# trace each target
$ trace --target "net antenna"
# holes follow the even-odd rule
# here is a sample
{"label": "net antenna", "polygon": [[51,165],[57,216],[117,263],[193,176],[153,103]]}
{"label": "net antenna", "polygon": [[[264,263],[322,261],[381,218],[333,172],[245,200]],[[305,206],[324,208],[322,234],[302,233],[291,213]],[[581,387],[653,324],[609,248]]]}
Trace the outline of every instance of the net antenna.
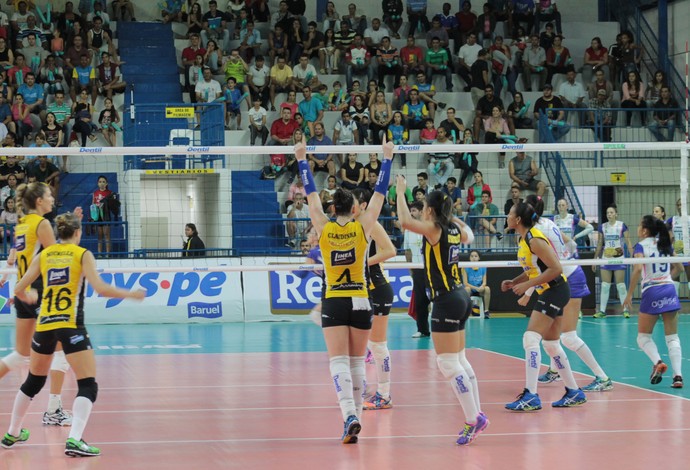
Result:
{"label": "net antenna", "polygon": [[689,122],[690,102],[689,75],[690,71],[689,48],[689,42],[686,40],[685,62],[686,60],[685,69],[685,141],[686,145],[680,150],[681,163],[680,184],[680,191],[682,234],[684,245],[690,240],[688,237],[689,232],[688,223],[687,197],[688,191],[688,179],[687,175],[688,169],[688,146],[690,145]]}

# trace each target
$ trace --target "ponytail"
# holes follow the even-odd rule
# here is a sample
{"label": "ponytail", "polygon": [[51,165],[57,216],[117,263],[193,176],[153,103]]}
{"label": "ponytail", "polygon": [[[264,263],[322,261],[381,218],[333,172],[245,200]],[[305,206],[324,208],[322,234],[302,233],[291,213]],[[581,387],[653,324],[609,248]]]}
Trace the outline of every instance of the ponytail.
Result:
{"label": "ponytail", "polygon": [[657,248],[660,254],[670,256],[672,255],[672,248],[670,236],[668,229],[664,221],[657,219],[655,222],[658,239],[657,244]]}
{"label": "ponytail", "polygon": [[515,210],[515,216],[520,218],[520,224],[526,228],[529,229],[533,227],[539,218],[532,205],[526,202],[520,202],[514,206]]}
{"label": "ponytail", "polygon": [[433,190],[426,197],[427,206],[434,210],[435,218],[435,222],[443,227],[449,227],[452,221],[452,215],[453,203],[451,198],[440,190]]}
{"label": "ponytail", "polygon": [[531,195],[526,196],[525,201],[527,204],[531,205],[537,217],[535,220],[535,224],[543,214],[544,208],[544,202],[542,198],[533,194],[529,194]]}

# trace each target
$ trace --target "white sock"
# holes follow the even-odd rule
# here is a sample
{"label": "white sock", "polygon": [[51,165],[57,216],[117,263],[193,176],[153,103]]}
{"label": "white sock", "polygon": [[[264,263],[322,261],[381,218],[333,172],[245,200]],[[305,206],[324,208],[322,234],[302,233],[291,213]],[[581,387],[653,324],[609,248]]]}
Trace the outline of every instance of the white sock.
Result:
{"label": "white sock", "polygon": [[470,363],[466,357],[465,351],[464,349],[458,353],[458,358],[461,366],[465,371],[472,386],[472,392],[476,408],[481,413],[481,405],[479,393],[478,381],[475,373]]}
{"label": "white sock", "polygon": [[680,340],[677,334],[673,334],[669,335],[666,335],[665,338],[667,346],[674,377],[675,375],[682,376],[682,353]]}
{"label": "white sock", "polygon": [[344,421],[351,415],[356,415],[356,409],[353,397],[353,386],[350,365],[350,358],[347,356],[335,356],[330,358],[330,370]]}
{"label": "white sock", "polygon": [[47,411],[50,413],[54,413],[60,409],[62,408],[61,395],[59,394],[50,394],[50,396]]}
{"label": "white sock", "polygon": [[466,423],[475,423],[480,410],[477,408],[472,390],[472,385],[468,377],[466,372],[460,364],[457,353],[445,353],[438,355],[437,360],[439,366],[445,378],[448,379],[453,391],[461,405],[465,416]]}
{"label": "white sock", "polygon": [[625,283],[617,283],[616,286],[619,298],[621,304],[622,306],[625,298],[626,298],[627,294],[627,289]]}
{"label": "white sock", "polygon": [[661,359],[658,349],[652,338],[652,334],[642,333],[638,333],[637,340],[638,345],[645,353],[649,357],[653,364],[657,364]]}
{"label": "white sock", "polygon": [[605,313],[606,311],[609,297],[609,293],[611,284],[607,282],[601,282],[600,291],[600,306],[599,311]]}
{"label": "white sock", "polygon": [[374,358],[376,366],[378,384],[377,391],[383,398],[388,399],[390,398],[390,386],[391,364],[390,352],[387,346],[387,342],[375,342],[369,341],[368,346]]}
{"label": "white sock", "polygon": [[16,395],[13,407],[11,421],[8,431],[9,434],[17,438],[21,432],[22,423],[29,407],[32,399],[19,390]]}
{"label": "white sock", "polygon": [[577,389],[579,388],[574,378],[572,370],[570,366],[569,361],[561,345],[559,340],[544,340],[542,343],[546,352],[552,357],[556,367],[556,369],[566,385],[569,389]]}
{"label": "white sock", "polygon": [[[525,354],[526,360],[525,364],[526,370],[526,382],[525,387],[532,393],[537,393],[538,378],[541,364],[541,352],[540,343],[542,337],[537,332],[527,331],[523,337],[523,346],[525,350]],[[529,342],[527,336],[529,335]]]}
{"label": "white sock", "polygon": [[90,415],[94,403],[86,397],[79,396],[74,400],[73,407],[73,415],[72,424],[70,430],[69,437],[78,441],[82,440],[82,436]]}
{"label": "white sock", "polygon": [[365,388],[366,390],[366,379],[365,356],[350,356],[349,359],[352,387],[353,400],[356,411],[356,417],[361,418],[362,414]]}
{"label": "white sock", "polygon": [[586,343],[578,336],[576,331],[575,330],[567,332],[561,334],[561,341],[563,345],[577,354],[580,358],[592,371],[596,376],[604,380],[608,380],[608,377],[596,360],[592,352]]}

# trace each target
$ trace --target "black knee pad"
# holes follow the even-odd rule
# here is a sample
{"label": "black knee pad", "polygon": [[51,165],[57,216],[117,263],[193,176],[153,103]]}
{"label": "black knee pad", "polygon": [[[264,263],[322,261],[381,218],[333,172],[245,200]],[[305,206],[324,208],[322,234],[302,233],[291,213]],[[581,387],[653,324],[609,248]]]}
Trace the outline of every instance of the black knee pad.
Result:
{"label": "black knee pad", "polygon": [[97,397],[98,391],[98,386],[94,377],[89,378],[81,379],[77,381],[78,385],[78,392],[77,396],[84,397],[88,399],[93,403],[95,402]]}
{"label": "black knee pad", "polygon": [[44,386],[47,380],[47,376],[35,376],[29,372],[28,376],[26,380],[22,385],[20,389],[24,394],[30,398],[32,398],[39,393]]}

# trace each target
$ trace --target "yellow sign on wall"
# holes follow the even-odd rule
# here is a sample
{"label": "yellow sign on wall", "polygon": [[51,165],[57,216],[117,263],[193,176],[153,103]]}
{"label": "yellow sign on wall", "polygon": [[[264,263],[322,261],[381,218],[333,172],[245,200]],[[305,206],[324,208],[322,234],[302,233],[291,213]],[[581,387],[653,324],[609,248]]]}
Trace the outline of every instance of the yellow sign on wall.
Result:
{"label": "yellow sign on wall", "polygon": [[189,106],[184,107],[165,107],[165,118],[194,118],[194,108]]}
{"label": "yellow sign on wall", "polygon": [[145,170],[145,175],[177,175],[200,174],[211,174],[215,173],[214,169],[163,169],[159,170]]}
{"label": "yellow sign on wall", "polygon": [[623,172],[617,172],[615,173],[610,173],[610,182],[616,184],[622,184],[626,183],[627,179],[627,173]]}

